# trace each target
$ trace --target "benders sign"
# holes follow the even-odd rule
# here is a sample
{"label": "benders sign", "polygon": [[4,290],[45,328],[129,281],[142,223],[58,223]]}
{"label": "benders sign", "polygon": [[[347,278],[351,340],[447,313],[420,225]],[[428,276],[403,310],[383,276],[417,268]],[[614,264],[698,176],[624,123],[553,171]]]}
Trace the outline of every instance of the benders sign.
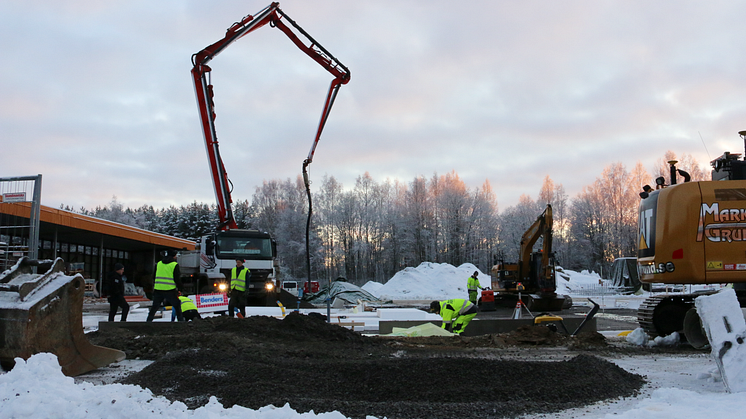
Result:
{"label": "benders sign", "polygon": [[697,235],[697,241],[700,242],[705,238],[712,242],[723,242],[746,241],[746,208],[727,208],[721,210],[718,202],[710,204],[702,203],[701,207]]}

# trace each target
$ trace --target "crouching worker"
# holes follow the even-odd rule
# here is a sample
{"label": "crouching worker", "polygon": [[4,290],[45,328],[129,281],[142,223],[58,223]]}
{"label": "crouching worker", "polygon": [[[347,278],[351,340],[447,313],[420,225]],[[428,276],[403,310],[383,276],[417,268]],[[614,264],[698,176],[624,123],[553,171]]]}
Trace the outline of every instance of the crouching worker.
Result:
{"label": "crouching worker", "polygon": [[469,323],[477,315],[477,307],[468,300],[462,299],[451,299],[440,302],[438,301],[432,301],[430,307],[430,312],[438,314],[442,317],[443,321],[442,328],[450,332],[457,334],[461,334],[465,329]]}
{"label": "crouching worker", "polygon": [[187,321],[192,321],[196,319],[201,319],[201,316],[198,311],[197,307],[191,299],[183,295],[179,295],[179,299],[181,303],[181,309],[183,318]]}

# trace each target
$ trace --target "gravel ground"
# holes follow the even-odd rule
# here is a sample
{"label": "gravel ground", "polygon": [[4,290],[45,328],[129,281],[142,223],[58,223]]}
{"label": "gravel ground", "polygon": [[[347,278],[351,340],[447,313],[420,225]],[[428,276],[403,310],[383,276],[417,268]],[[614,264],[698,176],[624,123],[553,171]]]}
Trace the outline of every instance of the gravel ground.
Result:
{"label": "gravel ground", "polygon": [[608,340],[593,331],[572,338],[552,332],[546,327],[528,327],[506,334],[464,337],[397,338],[364,336],[314,317],[292,313],[283,320],[267,317],[239,319],[215,317],[187,324],[187,333],[138,335],[125,329],[87,334],[91,343],[124,350],[128,359],[155,360],[141,371],[122,378],[119,382],[140,385],[172,400],[179,400],[194,408],[205,404],[210,396],[216,396],[226,408],[235,404],[255,409],[271,404],[281,406],[287,403],[299,412],[312,410],[317,413],[337,410],[351,418],[364,418],[368,415],[392,418],[451,418],[465,415],[476,418],[494,418],[556,412],[636,395],[645,383],[645,377],[628,372],[601,357],[609,358],[654,353],[680,353],[694,350],[643,348]]}

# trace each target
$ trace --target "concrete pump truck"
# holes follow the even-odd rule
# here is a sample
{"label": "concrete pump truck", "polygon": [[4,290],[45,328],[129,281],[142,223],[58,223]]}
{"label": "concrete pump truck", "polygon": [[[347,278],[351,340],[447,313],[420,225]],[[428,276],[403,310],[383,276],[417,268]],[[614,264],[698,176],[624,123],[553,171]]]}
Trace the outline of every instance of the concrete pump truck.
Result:
{"label": "concrete pump truck", "polygon": [[251,271],[247,283],[247,302],[254,305],[274,305],[280,289],[276,274],[276,244],[270,234],[256,230],[239,229],[231,207],[232,201],[231,194],[232,186],[220,156],[215,126],[215,115],[213,87],[209,79],[211,69],[207,64],[232,43],[249,33],[268,24],[279,29],[302,51],[332,74],[333,78],[324,105],[321,118],[308,162],[312,156],[340,86],[350,81],[350,71],[309,35],[279,8],[279,3],[275,1],[255,15],[248,15],[228,28],[224,37],[193,55],[191,69],[208,160],[216,198],[219,220],[218,230],[201,238],[196,251],[180,253],[179,259],[185,291],[189,294],[227,291],[230,278],[230,271],[235,265],[236,258],[245,258],[245,266]]}

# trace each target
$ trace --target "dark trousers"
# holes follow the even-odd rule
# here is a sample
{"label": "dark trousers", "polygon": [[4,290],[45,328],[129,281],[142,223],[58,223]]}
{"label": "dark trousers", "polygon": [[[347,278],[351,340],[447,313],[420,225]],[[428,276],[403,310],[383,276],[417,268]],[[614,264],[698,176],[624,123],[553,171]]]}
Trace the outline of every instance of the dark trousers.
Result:
{"label": "dark trousers", "polygon": [[181,309],[181,303],[178,297],[178,291],[174,289],[166,291],[160,290],[154,290],[152,304],[150,311],[147,318],[147,322],[152,322],[155,316],[155,313],[160,309],[161,305],[165,302],[175,308],[176,312],[177,321],[184,321]]}
{"label": "dark trousers", "polygon": [[192,321],[197,319],[201,319],[201,316],[197,310],[187,310],[182,313],[185,320],[186,321]]}
{"label": "dark trousers", "polygon": [[244,318],[246,314],[245,310],[246,302],[246,297],[244,291],[231,290],[229,298],[229,305],[228,309],[230,317],[234,317],[234,309],[238,308],[240,314],[241,314]]}
{"label": "dark trousers", "polygon": [[121,321],[125,322],[128,315],[129,309],[129,305],[125,299],[121,294],[116,296],[108,296],[108,302],[110,303],[110,307],[108,321],[113,322],[116,314],[119,308],[123,309],[122,310]]}

